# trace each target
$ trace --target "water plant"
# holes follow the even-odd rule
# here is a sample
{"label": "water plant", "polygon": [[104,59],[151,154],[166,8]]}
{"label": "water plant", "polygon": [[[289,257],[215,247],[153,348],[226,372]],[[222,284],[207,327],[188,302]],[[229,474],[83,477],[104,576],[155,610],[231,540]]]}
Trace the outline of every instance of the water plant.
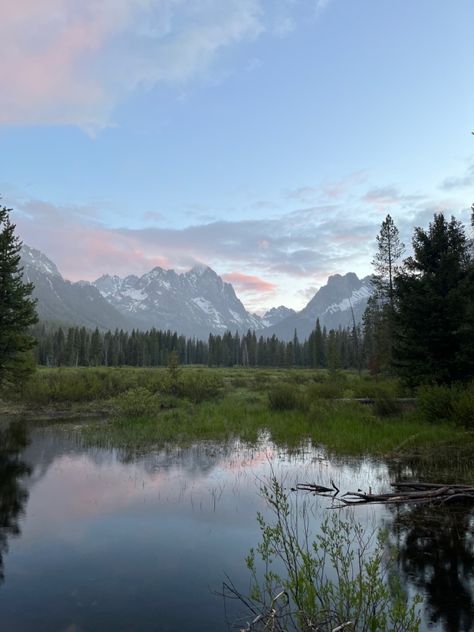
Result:
{"label": "water plant", "polygon": [[[260,489],[273,518],[267,521],[260,513],[258,519],[262,539],[257,548],[251,550],[246,560],[251,576],[251,595],[242,599],[252,614],[252,621],[248,623],[246,630],[277,630],[283,632],[331,632],[345,629],[357,632],[418,632],[420,625],[419,604],[421,600],[418,596],[410,597],[403,592],[387,543],[386,533],[378,532],[367,533],[354,519],[342,519],[337,512],[324,518],[316,534],[312,533],[307,502],[300,507],[292,503],[281,482],[274,476]],[[240,595],[233,585],[226,583],[224,594]]]}

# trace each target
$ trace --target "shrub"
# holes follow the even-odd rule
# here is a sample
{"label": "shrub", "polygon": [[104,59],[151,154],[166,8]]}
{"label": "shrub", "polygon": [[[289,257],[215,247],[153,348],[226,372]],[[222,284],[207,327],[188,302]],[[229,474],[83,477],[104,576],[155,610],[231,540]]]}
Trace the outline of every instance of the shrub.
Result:
{"label": "shrub", "polygon": [[337,380],[333,381],[329,380],[324,382],[311,384],[307,390],[307,396],[310,402],[319,399],[332,399],[341,398],[343,395],[345,385]]}
{"label": "shrub", "polygon": [[292,410],[296,408],[298,400],[296,387],[287,383],[281,383],[271,388],[268,392],[268,399],[270,410]]}
{"label": "shrub", "polygon": [[354,380],[351,386],[351,395],[355,398],[374,398],[374,399],[387,397],[392,398],[399,396],[400,389],[399,384],[396,380],[377,380],[364,378],[362,379]]}
{"label": "shrub", "polygon": [[[418,606],[421,597],[410,598],[403,592],[397,575],[393,556],[387,556],[386,536],[381,532],[374,544],[373,534],[365,532],[362,526],[353,520],[342,520],[336,512],[322,521],[319,535],[311,537],[307,506],[300,508],[290,504],[289,497],[284,493],[282,484],[274,478],[260,490],[273,518],[269,522],[259,513],[258,518],[261,534],[261,541],[256,550],[251,550],[246,560],[251,576],[251,594],[241,599],[253,614],[256,630],[298,630],[302,632],[313,630],[327,631],[345,628],[360,632],[391,632],[395,630],[402,632],[418,632],[420,625]],[[225,585],[231,597],[241,597],[231,586]],[[263,569],[263,578],[258,570]]]}
{"label": "shrub", "polygon": [[401,407],[399,402],[394,398],[388,395],[381,393],[375,400],[374,407],[374,411],[377,416],[383,417],[387,417],[399,415],[401,412]]}
{"label": "shrub", "polygon": [[216,375],[210,375],[190,373],[183,375],[178,385],[178,391],[181,396],[185,397],[195,404],[201,403],[203,401],[217,397],[221,393],[224,383],[222,379]]}
{"label": "shrub", "polygon": [[474,382],[469,387],[462,389],[457,389],[453,396],[451,404],[452,408],[453,420],[458,424],[470,429],[474,429]]}
{"label": "shrub", "polygon": [[417,408],[422,419],[427,422],[433,423],[452,420],[453,416],[453,389],[447,386],[432,385],[430,386],[423,386],[418,389],[417,394],[418,399]]}
{"label": "shrub", "polygon": [[130,418],[135,418],[153,415],[159,410],[159,402],[158,397],[145,388],[141,387],[137,387],[126,391],[117,397],[115,403],[116,413],[119,417]]}

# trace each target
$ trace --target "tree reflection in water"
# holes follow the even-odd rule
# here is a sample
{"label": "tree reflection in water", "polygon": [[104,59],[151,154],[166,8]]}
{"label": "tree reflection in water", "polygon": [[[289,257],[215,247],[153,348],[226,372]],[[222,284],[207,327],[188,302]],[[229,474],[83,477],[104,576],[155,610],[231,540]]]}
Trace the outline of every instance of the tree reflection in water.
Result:
{"label": "tree reflection in water", "polygon": [[14,422],[6,428],[0,430],[0,583],[4,581],[3,558],[8,548],[8,538],[20,534],[19,519],[24,509],[28,496],[28,492],[22,481],[24,477],[30,475],[30,468],[21,460],[20,453],[28,445],[28,437],[26,426],[19,422]]}
{"label": "tree reflection in water", "polygon": [[432,623],[442,625],[442,629],[448,632],[468,632],[474,630],[474,601],[473,597],[474,581],[474,515],[470,507],[434,507],[423,506],[402,510],[398,510],[391,526],[391,532],[399,552],[399,567],[403,578],[423,596],[426,609],[426,616]]}

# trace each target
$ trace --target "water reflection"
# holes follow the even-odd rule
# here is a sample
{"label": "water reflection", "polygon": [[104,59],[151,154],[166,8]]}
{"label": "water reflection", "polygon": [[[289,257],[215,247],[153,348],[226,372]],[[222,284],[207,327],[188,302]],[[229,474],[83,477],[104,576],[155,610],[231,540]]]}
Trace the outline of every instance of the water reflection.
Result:
{"label": "water reflection", "polygon": [[425,619],[430,625],[448,632],[468,632],[474,630],[474,540],[473,535],[474,519],[473,512],[468,508],[436,508],[425,506],[421,506],[408,509],[397,509],[394,513],[391,529],[392,538],[398,550],[399,569],[405,582],[423,596],[425,611]]}
{"label": "water reflection", "polygon": [[23,512],[28,496],[28,492],[22,479],[30,474],[30,467],[20,458],[20,453],[28,445],[28,437],[25,425],[19,422],[10,424],[7,428],[0,429],[0,583],[4,581],[4,565],[3,558],[8,549],[8,538],[20,535],[19,519]]}
{"label": "water reflection", "polygon": [[[272,471],[290,487],[305,480],[328,486],[331,478],[342,491],[359,487],[386,492],[392,479],[427,476],[415,463],[391,464],[371,459],[328,458],[321,450],[308,445],[296,453],[283,450],[264,437],[251,447],[234,440],[226,444],[198,443],[183,449],[175,446],[139,455],[111,450],[86,448],[68,433],[49,428],[31,430],[30,444],[23,426],[16,424],[0,431],[0,567],[9,542],[7,578],[0,590],[0,629],[29,631],[70,629],[124,632],[135,629],[181,632],[198,629],[222,632],[224,615],[222,602],[213,595],[227,573],[244,593],[249,583],[244,558],[261,538],[255,515],[266,510],[258,489]],[[473,519],[468,511],[461,511],[452,523],[451,509],[431,514],[425,507],[392,514],[386,507],[378,505],[349,510],[371,530],[386,520],[399,547],[400,571],[411,588],[423,594],[427,607],[426,626],[450,632],[474,629],[472,586],[474,580]],[[314,525],[316,530],[325,505],[321,499],[310,497],[305,500],[315,508]],[[230,619],[240,613],[227,612]]]}

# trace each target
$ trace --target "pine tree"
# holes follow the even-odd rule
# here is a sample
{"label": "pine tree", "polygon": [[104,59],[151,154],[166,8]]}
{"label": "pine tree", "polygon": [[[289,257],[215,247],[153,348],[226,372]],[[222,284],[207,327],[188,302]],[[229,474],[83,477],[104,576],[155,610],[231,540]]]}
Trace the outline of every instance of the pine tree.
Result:
{"label": "pine tree", "polygon": [[394,308],[394,278],[397,262],[404,253],[405,247],[400,239],[399,232],[389,213],[381,225],[380,232],[377,236],[377,251],[372,262],[374,267],[375,273],[372,277],[372,283],[374,287],[376,296],[380,299],[382,303],[389,303],[392,312]]}
{"label": "pine tree", "polygon": [[374,273],[371,280],[374,292],[369,302],[364,318],[366,325],[370,323],[373,347],[370,359],[371,364],[389,372],[392,366],[393,344],[393,333],[395,309],[395,295],[394,280],[397,269],[397,263],[403,254],[406,246],[400,240],[399,232],[389,213],[382,223],[377,240],[377,251],[372,262]]}
{"label": "pine tree", "polygon": [[21,241],[15,235],[15,225],[10,222],[9,215],[11,209],[0,207],[0,385],[17,382],[27,376],[33,370],[33,359],[29,353],[35,345],[35,340],[28,332],[28,328],[37,322],[35,307],[35,301],[30,297],[33,290],[33,284],[23,282],[20,260]]}
{"label": "pine tree", "polygon": [[448,223],[443,214],[436,214],[427,231],[416,227],[413,242],[414,255],[405,261],[405,270],[398,272],[395,278],[397,312],[396,316],[395,359],[400,373],[412,384],[430,381],[441,383],[470,380],[474,375],[474,264],[463,225],[452,217]]}

